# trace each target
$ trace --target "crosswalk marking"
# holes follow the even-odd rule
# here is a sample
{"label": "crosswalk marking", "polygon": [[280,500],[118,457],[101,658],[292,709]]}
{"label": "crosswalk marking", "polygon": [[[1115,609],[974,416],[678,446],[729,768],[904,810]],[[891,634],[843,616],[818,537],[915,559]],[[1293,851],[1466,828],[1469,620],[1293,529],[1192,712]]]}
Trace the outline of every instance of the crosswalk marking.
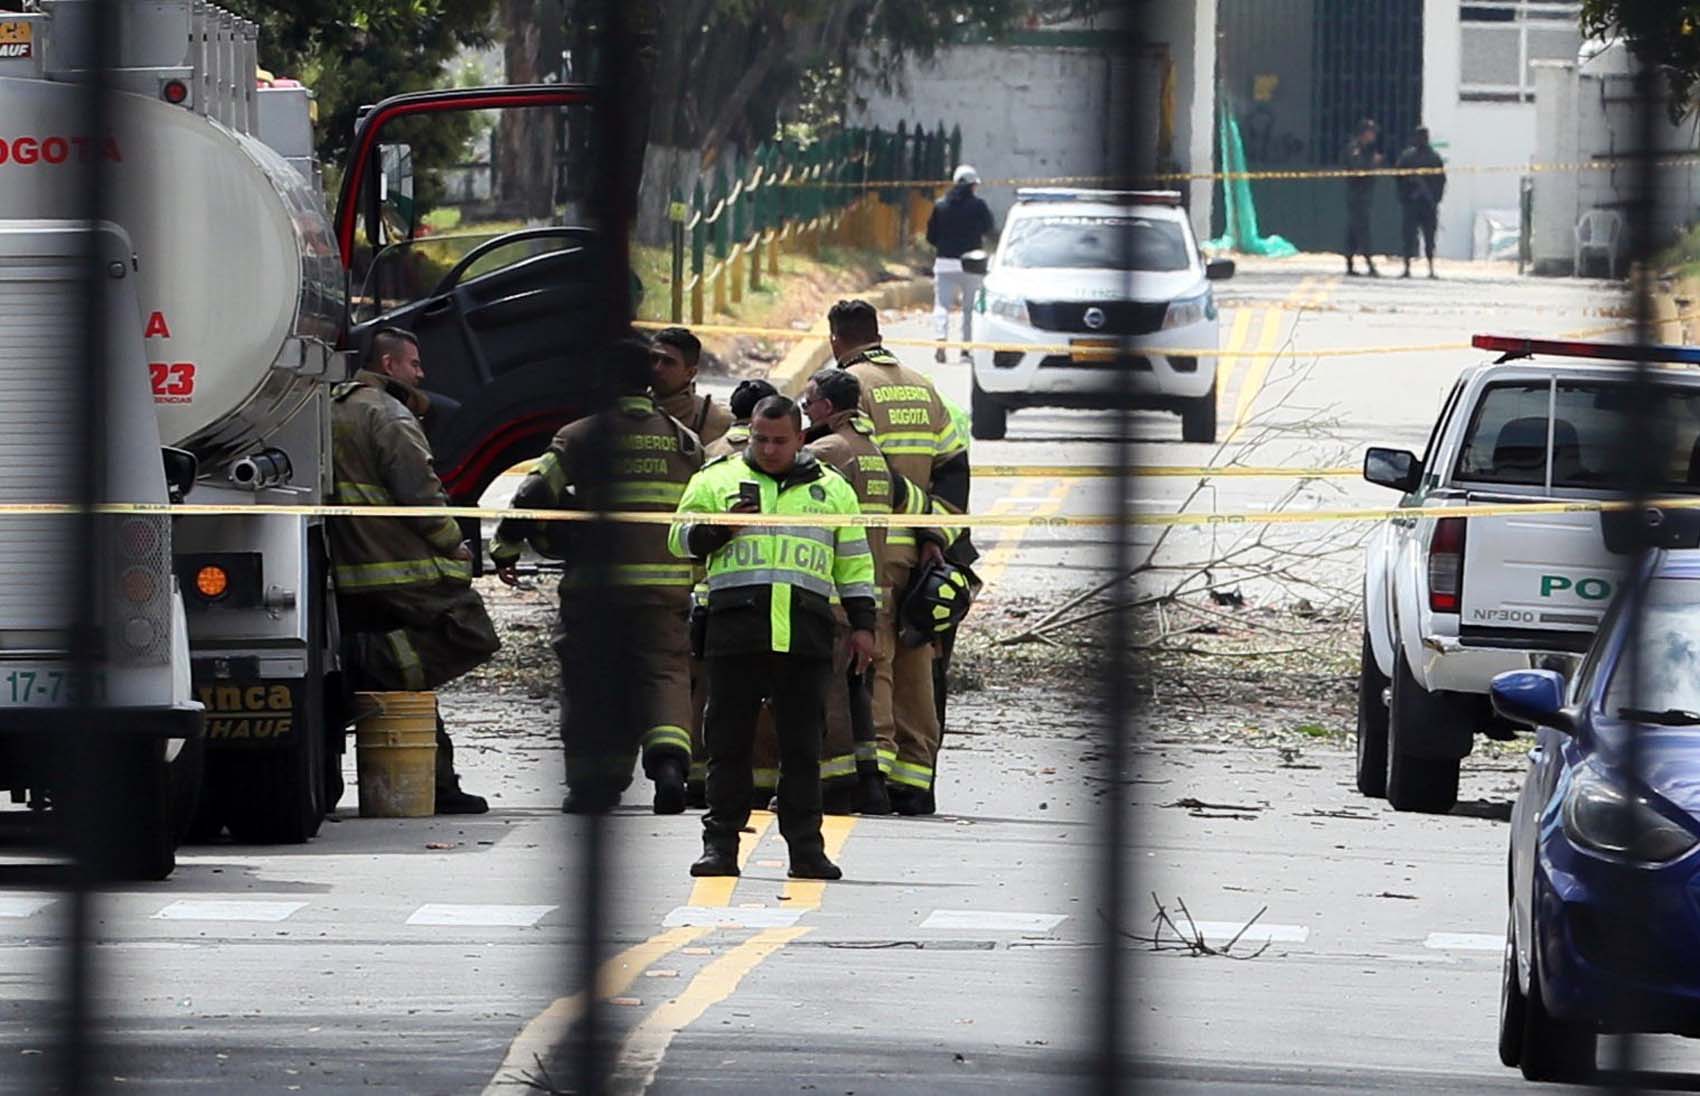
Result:
{"label": "crosswalk marking", "polygon": [[684,905],[674,908],[661,922],[665,928],[704,926],[746,928],[780,928],[794,926],[806,910],[765,907],[753,908]]}
{"label": "crosswalk marking", "polygon": [[1286,943],[1304,943],[1308,941],[1310,931],[1308,926],[1285,924],[1266,924],[1260,921],[1247,928],[1245,922],[1223,921],[1188,921],[1183,919],[1176,923],[1183,933],[1195,928],[1210,945],[1223,945],[1237,936],[1239,944]]}
{"label": "crosswalk marking", "polygon": [[282,922],[307,905],[304,901],[278,901],[215,899],[183,899],[171,903],[153,915],[153,919],[168,920],[250,922]]}
{"label": "crosswalk marking", "polygon": [[0,918],[13,918],[17,919],[28,918],[51,905],[54,900],[50,897],[18,895],[14,896],[0,895]]}
{"label": "crosswalk marking", "polygon": [[407,917],[406,924],[416,926],[493,927],[530,927],[557,908],[553,905],[449,904],[424,904]]}
{"label": "crosswalk marking", "polygon": [[1505,938],[1503,934],[1437,932],[1428,934],[1424,942],[1425,948],[1437,950],[1462,950],[1499,952],[1505,945]]}
{"label": "crosswalk marking", "polygon": [[1065,920],[1067,915],[1058,914],[971,910],[941,910],[933,911],[919,926],[924,929],[949,929],[989,931],[1042,932],[1053,930]]}

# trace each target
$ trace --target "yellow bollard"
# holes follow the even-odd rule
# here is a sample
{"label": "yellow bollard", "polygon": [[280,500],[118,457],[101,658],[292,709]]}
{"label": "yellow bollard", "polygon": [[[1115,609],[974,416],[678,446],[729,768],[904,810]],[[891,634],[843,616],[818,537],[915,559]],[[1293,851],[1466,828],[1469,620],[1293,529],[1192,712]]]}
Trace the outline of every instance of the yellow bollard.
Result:
{"label": "yellow bollard", "polygon": [[745,248],[743,244],[738,244],[733,247],[727,261],[731,267],[731,278],[730,299],[733,304],[741,303],[743,298],[744,284]]}
{"label": "yellow bollard", "polygon": [[407,818],[432,816],[435,808],[435,788],[437,707],[434,692],[364,692],[356,694],[357,707],[364,712],[356,724],[357,760],[360,816],[371,818]]}

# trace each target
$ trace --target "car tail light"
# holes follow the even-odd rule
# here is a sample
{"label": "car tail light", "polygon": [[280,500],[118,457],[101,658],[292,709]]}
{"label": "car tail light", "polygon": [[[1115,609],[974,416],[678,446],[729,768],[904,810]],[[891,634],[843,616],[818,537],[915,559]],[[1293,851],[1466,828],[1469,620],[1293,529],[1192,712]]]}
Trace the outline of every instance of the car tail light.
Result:
{"label": "car tail light", "polygon": [[1466,518],[1442,518],[1437,521],[1429,547],[1428,566],[1429,606],[1432,612],[1459,613],[1463,576],[1466,529]]}

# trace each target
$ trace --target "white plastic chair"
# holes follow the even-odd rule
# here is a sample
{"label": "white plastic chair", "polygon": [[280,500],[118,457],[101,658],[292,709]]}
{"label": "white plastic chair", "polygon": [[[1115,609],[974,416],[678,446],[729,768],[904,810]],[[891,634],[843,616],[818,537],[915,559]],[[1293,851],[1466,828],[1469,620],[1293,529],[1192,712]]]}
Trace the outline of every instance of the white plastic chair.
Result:
{"label": "white plastic chair", "polygon": [[1619,243],[1622,233],[1622,218],[1617,212],[1605,209],[1589,209],[1579,220],[1574,229],[1573,270],[1579,277],[1585,268],[1583,264],[1585,256],[1589,253],[1603,253],[1606,258],[1611,279],[1617,277],[1616,266]]}

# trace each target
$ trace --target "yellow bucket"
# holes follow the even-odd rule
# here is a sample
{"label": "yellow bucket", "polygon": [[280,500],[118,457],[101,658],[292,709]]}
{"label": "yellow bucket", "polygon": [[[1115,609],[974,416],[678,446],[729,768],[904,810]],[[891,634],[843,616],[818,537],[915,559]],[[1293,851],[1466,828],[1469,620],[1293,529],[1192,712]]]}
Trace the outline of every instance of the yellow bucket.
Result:
{"label": "yellow bucket", "polygon": [[357,760],[360,816],[371,818],[404,818],[432,816],[435,806],[436,732],[436,696],[428,692],[357,692],[356,709],[365,713],[356,724]]}

